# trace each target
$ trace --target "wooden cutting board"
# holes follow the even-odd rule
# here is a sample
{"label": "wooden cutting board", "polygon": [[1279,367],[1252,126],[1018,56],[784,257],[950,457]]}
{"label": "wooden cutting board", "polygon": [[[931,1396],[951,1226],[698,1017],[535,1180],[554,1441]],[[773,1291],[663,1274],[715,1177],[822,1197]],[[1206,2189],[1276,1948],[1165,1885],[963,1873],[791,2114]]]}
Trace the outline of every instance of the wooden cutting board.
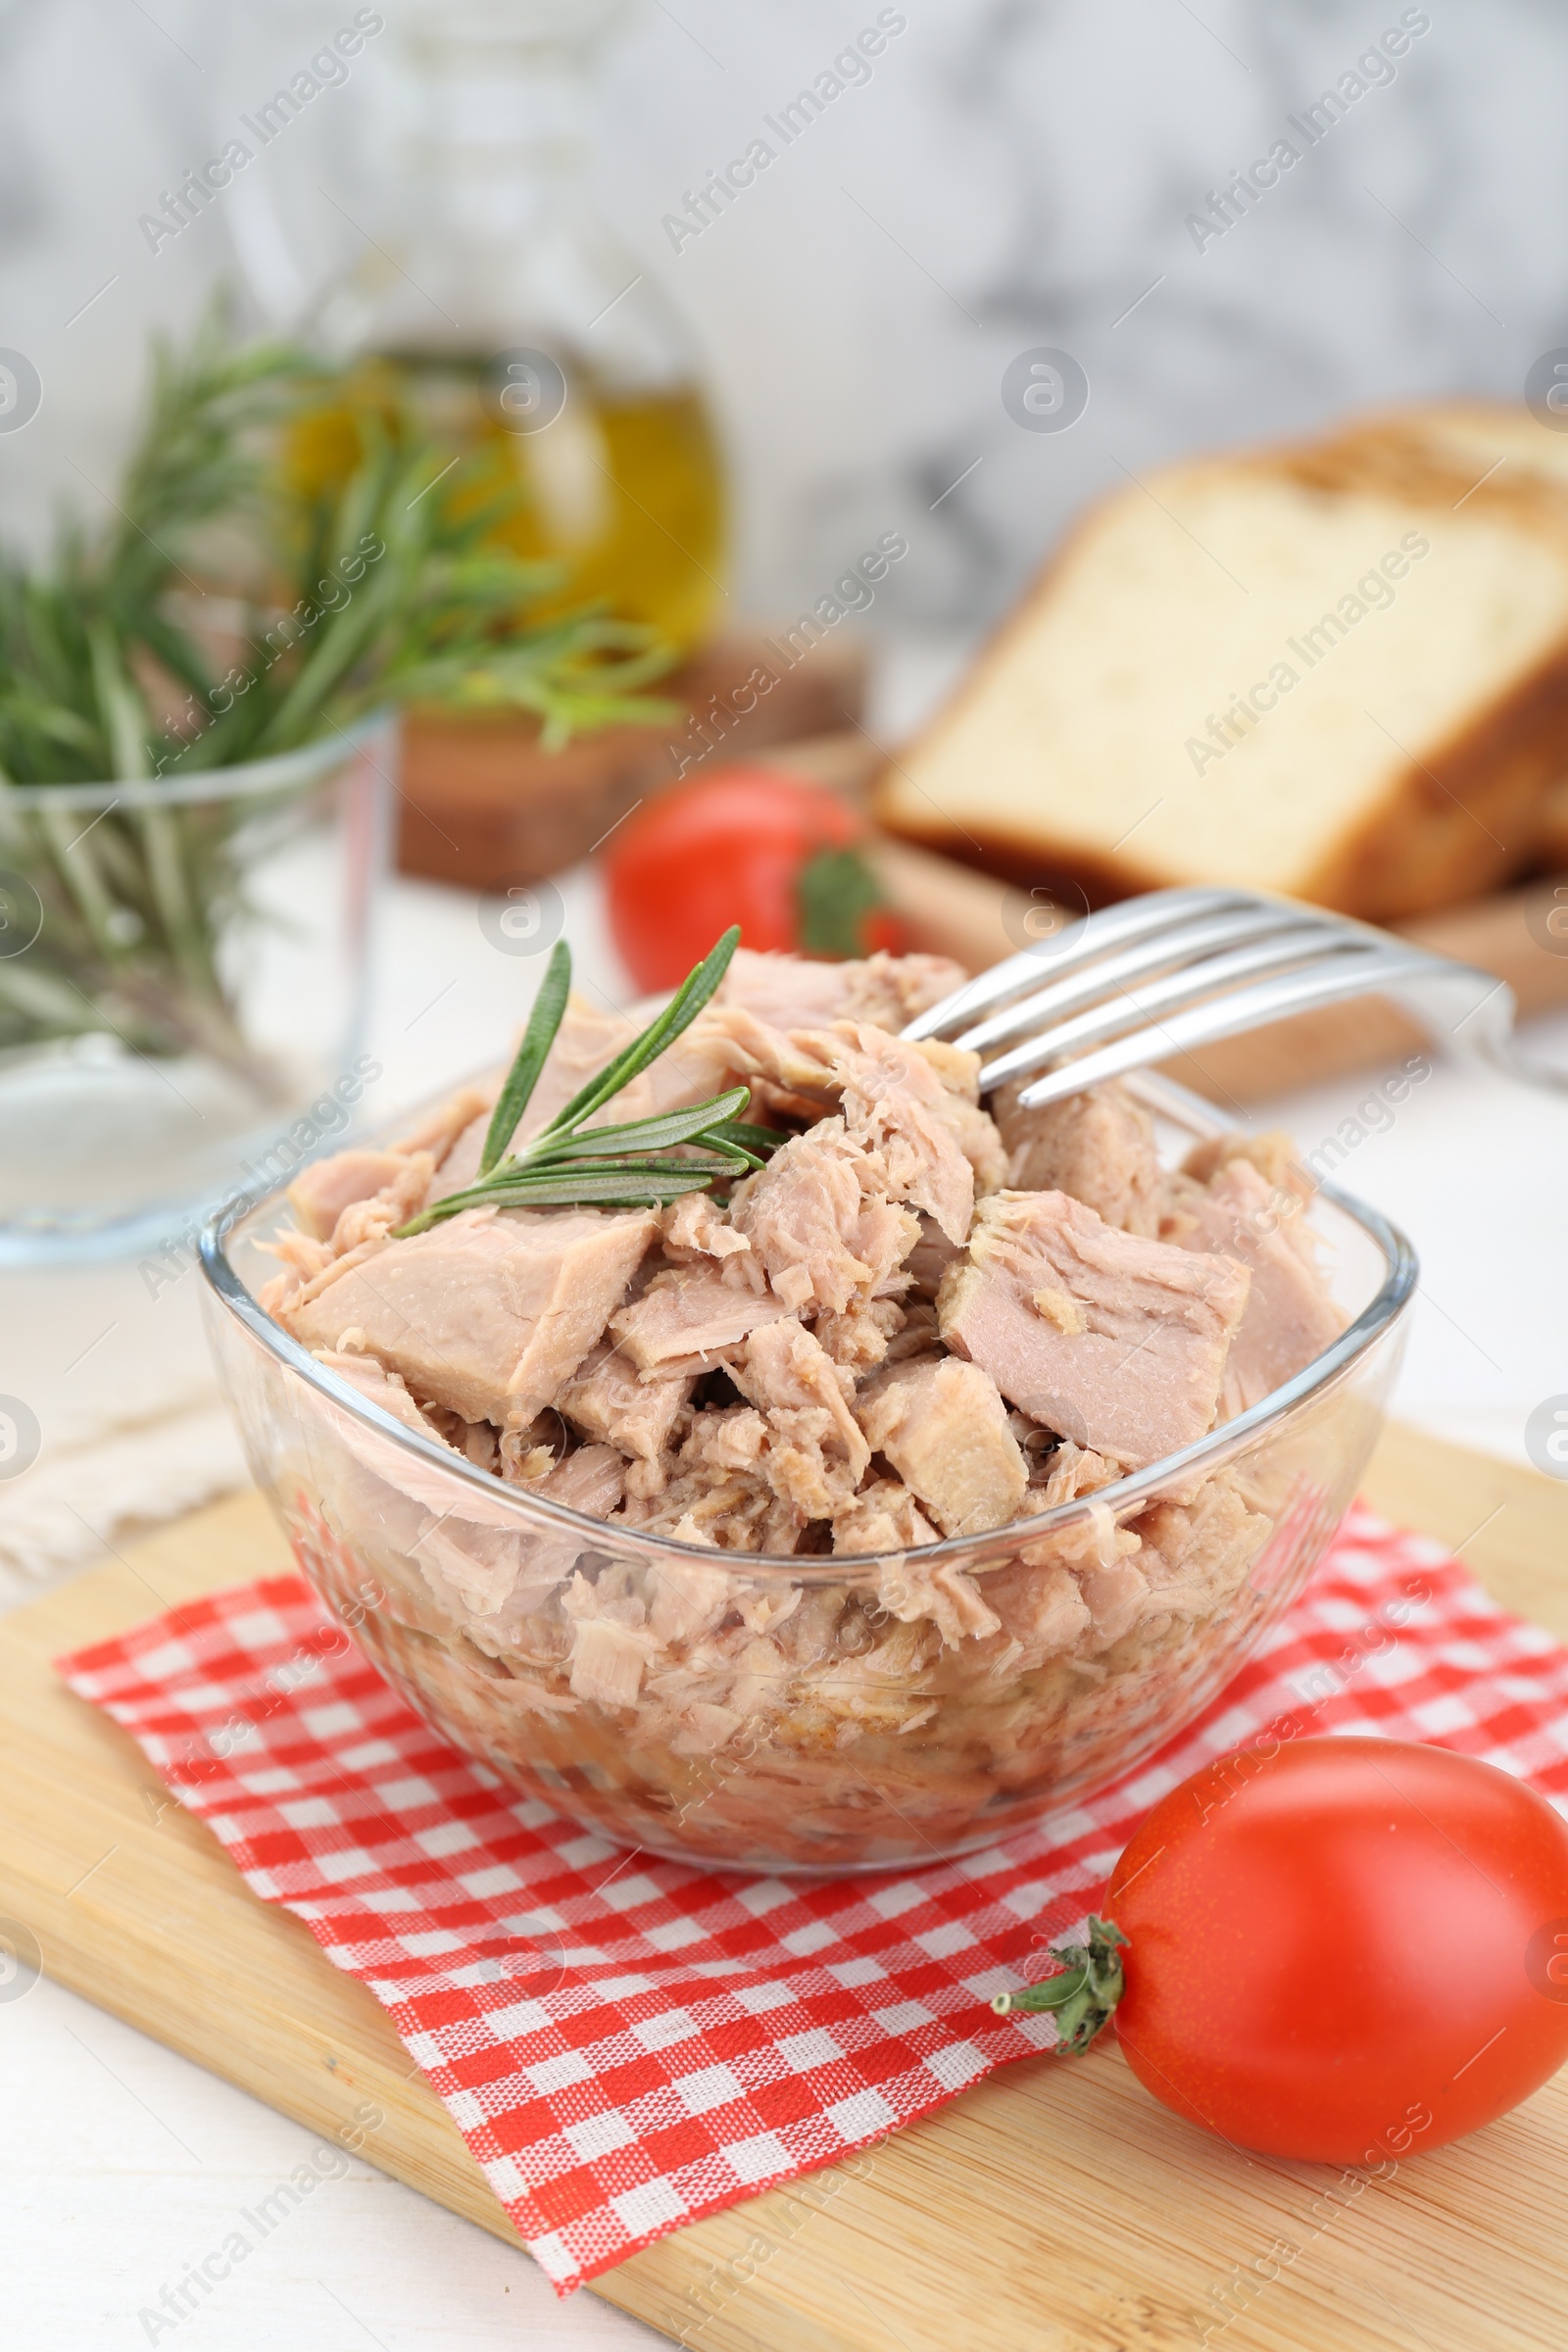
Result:
{"label": "wooden cutting board", "polygon": [[[1220,2338],[1231,2352],[1557,2352],[1565,2296],[1561,2211],[1568,2194],[1568,2072],[1502,2122],[1358,2192],[1329,2168],[1244,2157],[1158,2108],[1108,2045],[1078,2061],[1021,2061],[858,2159],[856,2178],[832,2169],[681,2230],[626,2261],[590,2290],[704,2352],[1181,2352]],[[378,2166],[515,2244],[459,2134],[366,1987],[332,1968],[300,1922],[252,1896],[209,1832],[170,1800],[128,1738],[56,1682],[50,1659],[211,1588],[288,1567],[283,1540],[258,1497],[247,1495],[202,1512],[0,1624],[0,1913],[25,1924],[55,1978],[322,2133],[347,2125],[367,2098],[387,2117],[362,2152]],[[1396,1428],[1388,1432],[1365,1486],[1375,1506],[1456,1546],[1499,1599],[1568,1637],[1568,1487]]]}

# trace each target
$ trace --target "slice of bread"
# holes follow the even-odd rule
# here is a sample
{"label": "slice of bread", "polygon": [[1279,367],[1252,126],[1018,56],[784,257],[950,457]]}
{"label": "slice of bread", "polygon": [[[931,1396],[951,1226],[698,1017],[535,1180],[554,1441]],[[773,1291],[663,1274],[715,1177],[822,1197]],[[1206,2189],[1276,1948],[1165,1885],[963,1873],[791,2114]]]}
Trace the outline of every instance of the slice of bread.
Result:
{"label": "slice of bread", "polygon": [[1087,514],[933,724],[880,780],[875,805],[887,828],[1031,884],[1075,886],[1097,902],[1169,884],[1210,881],[1267,887],[1375,919],[1392,919],[1481,893],[1529,862],[1568,737],[1568,495],[1484,481],[1465,428],[1403,440],[1384,420],[1317,445],[1176,465],[1104,499]]}

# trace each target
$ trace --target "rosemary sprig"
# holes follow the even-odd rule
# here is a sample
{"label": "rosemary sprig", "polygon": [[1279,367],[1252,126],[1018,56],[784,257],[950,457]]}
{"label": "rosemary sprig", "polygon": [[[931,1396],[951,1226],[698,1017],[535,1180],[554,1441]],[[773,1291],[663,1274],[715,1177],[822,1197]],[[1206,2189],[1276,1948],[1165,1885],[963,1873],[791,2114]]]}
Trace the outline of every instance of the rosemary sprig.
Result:
{"label": "rosemary sprig", "polygon": [[767,1154],[787,1140],[783,1135],[740,1120],[751,1097],[743,1085],[697,1104],[619,1124],[589,1128],[586,1122],[664,1052],[714,996],[740,940],[739,926],[732,926],[683,983],[666,1008],[516,1152],[507,1150],[533,1093],[563,1020],[569,993],[572,960],[565,941],[558,941],[487,1131],[477,1182],[450,1195],[398,1228],[396,1238],[408,1238],[473,1206],[542,1207],[592,1203],[626,1206],[659,1206],[722,1179],[733,1179],[764,1164]]}
{"label": "rosemary sprig", "polygon": [[[719,988],[740,940],[740,925],[732,925],[681,985],[663,1011],[594,1079],[589,1081],[543,1130],[539,1142],[563,1129],[578,1127],[655,1060],[687,1028]],[[555,953],[566,954],[569,976],[569,953],[562,942]]]}

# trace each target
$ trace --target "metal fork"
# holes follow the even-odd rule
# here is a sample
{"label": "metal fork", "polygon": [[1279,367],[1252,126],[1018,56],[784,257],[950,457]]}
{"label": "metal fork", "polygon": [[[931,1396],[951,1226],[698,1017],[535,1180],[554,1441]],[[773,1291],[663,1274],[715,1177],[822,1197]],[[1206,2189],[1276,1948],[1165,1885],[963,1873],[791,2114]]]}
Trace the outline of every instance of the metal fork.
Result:
{"label": "metal fork", "polygon": [[983,1063],[979,1081],[984,1091],[1045,1070],[1019,1097],[1025,1107],[1046,1104],[1104,1080],[1317,1006],[1366,994],[1393,997],[1430,1030],[1447,1033],[1458,1049],[1533,1082],[1568,1088],[1568,1076],[1526,1059],[1513,1043],[1513,991],[1494,977],[1350,918],[1255,891],[1198,886],[1152,893],[1077,918],[1052,939],[1004,960],[918,1016],[902,1031],[909,1041],[935,1037],[979,1053],[1021,1040]]}

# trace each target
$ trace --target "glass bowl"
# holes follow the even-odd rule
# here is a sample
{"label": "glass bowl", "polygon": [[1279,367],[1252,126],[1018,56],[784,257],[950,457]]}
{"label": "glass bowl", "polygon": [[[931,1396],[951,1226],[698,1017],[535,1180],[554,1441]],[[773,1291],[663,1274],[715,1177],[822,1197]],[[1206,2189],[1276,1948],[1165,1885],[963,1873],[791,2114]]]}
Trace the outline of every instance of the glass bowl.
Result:
{"label": "glass bowl", "polygon": [[[824,1876],[914,1867],[978,1849],[1116,1781],[1195,1718],[1278,1620],[1327,1547],[1378,1437],[1417,1273],[1405,1239],[1374,1211],[1325,1187],[1311,1212],[1335,1294],[1352,1319],[1332,1348],[1282,1389],[1181,1452],[1096,1494],[989,1533],[884,1556],[773,1558],[707,1548],[604,1523],[515,1490],[386,1415],[318,1362],[261,1309],[254,1295],[274,1264],[259,1246],[288,1218],[276,1194],[230,1229],[215,1218],[202,1241],[209,1336],[257,1481],[281,1519],[302,1571],[386,1679],[442,1738],[519,1793],[625,1844],[702,1866]],[[1170,1144],[1221,1132],[1208,1107],[1162,1080],[1135,1081]],[[962,1633],[952,1572],[1007,1597],[1007,1632]],[[615,1620],[592,1645],[580,1629],[604,1610]]]}
{"label": "glass bowl", "polygon": [[343,1132],[369,1071],[363,1058],[372,918],[385,859],[396,739],[392,721],[378,718],[269,760],[154,780],[0,787],[0,1266],[48,1264],[135,1253],[181,1236],[188,1252],[210,1207],[237,1188],[258,1199],[288,1168]]}

